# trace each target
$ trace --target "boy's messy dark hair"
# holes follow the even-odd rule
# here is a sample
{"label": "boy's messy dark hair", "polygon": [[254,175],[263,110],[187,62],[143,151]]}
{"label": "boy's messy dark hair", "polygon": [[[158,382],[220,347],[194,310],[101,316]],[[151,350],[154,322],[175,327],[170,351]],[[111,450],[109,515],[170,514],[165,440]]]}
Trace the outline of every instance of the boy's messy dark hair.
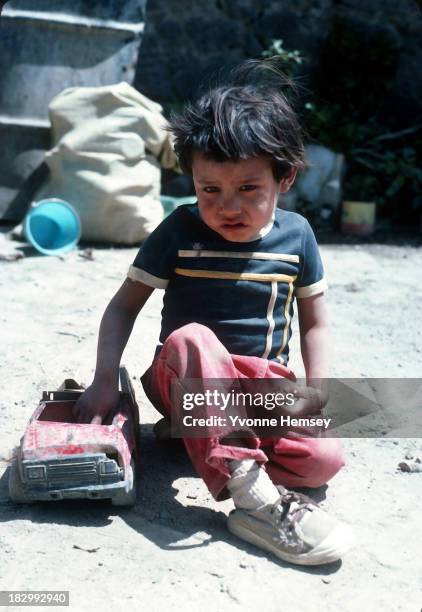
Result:
{"label": "boy's messy dark hair", "polygon": [[205,157],[219,162],[234,161],[267,155],[271,160],[274,179],[278,182],[294,167],[300,169],[306,167],[305,154],[301,128],[295,113],[282,90],[288,87],[292,90],[294,87],[290,81],[276,69],[271,61],[248,60],[232,71],[230,82],[210,90],[193,103],[189,103],[180,114],[173,114],[170,118],[169,129],[175,138],[174,147],[182,170],[191,175],[194,152],[201,152]]}

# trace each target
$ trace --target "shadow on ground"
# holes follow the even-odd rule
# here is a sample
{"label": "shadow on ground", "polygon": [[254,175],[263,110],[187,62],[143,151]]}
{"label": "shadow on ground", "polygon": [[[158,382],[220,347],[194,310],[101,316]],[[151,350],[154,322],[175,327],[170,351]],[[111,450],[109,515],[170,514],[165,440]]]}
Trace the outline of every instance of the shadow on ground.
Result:
{"label": "shadow on ground", "polygon": [[[75,527],[95,527],[99,528],[112,524],[114,516],[118,515],[130,527],[162,549],[171,552],[195,548],[202,548],[219,541],[225,542],[258,558],[267,558],[267,554],[243,542],[228,532],[226,525],[226,513],[203,506],[185,506],[175,498],[178,490],[173,483],[180,478],[192,478],[196,475],[180,439],[166,442],[157,442],[154,437],[151,424],[141,425],[141,443],[140,466],[137,483],[138,495],[135,507],[126,509],[112,507],[108,500],[98,501],[75,500],[69,501],[42,502],[25,505],[16,505],[8,500],[8,468],[0,479],[0,522],[19,521],[30,521],[34,524],[68,525]],[[342,567],[340,562],[316,567],[304,567],[296,566],[299,571],[325,576],[336,572]],[[326,486],[316,490],[303,490],[317,502],[325,498]],[[291,566],[272,557],[273,561],[281,567]]]}

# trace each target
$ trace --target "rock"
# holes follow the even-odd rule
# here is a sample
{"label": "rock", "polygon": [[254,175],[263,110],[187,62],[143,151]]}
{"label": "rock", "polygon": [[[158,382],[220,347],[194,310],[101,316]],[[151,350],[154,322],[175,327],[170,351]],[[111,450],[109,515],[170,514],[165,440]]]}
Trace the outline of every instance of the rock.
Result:
{"label": "rock", "polygon": [[398,468],[403,472],[412,473],[422,472],[422,464],[420,459],[418,458],[417,458],[413,461],[409,460],[403,461],[398,464]]}

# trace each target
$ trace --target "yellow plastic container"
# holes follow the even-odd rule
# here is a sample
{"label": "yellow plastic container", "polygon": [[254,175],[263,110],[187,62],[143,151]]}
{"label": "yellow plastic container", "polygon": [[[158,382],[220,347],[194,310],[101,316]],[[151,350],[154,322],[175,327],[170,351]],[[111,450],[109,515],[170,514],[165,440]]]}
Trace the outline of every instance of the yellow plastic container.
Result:
{"label": "yellow plastic container", "polygon": [[342,207],[341,228],[342,232],[357,235],[364,236],[372,234],[375,228],[376,206],[375,202],[348,201],[344,201]]}

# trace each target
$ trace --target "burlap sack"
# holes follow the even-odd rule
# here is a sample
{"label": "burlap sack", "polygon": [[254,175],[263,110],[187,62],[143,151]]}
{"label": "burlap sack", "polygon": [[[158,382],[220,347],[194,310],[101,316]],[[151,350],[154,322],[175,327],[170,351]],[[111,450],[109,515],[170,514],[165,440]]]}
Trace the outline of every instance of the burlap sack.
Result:
{"label": "burlap sack", "polygon": [[37,193],[36,200],[48,197],[59,197],[71,203],[81,216],[82,239],[128,244],[138,243],[147,237],[163,218],[163,211],[160,201],[160,166],[171,168],[177,165],[169,134],[164,129],[167,123],[161,112],[161,106],[145,97],[127,83],[123,82],[116,85],[92,88],[78,87],[66,89],[51,101],[49,111],[52,128],[53,147],[46,155],[46,162],[50,170],[50,176],[47,182]]}

